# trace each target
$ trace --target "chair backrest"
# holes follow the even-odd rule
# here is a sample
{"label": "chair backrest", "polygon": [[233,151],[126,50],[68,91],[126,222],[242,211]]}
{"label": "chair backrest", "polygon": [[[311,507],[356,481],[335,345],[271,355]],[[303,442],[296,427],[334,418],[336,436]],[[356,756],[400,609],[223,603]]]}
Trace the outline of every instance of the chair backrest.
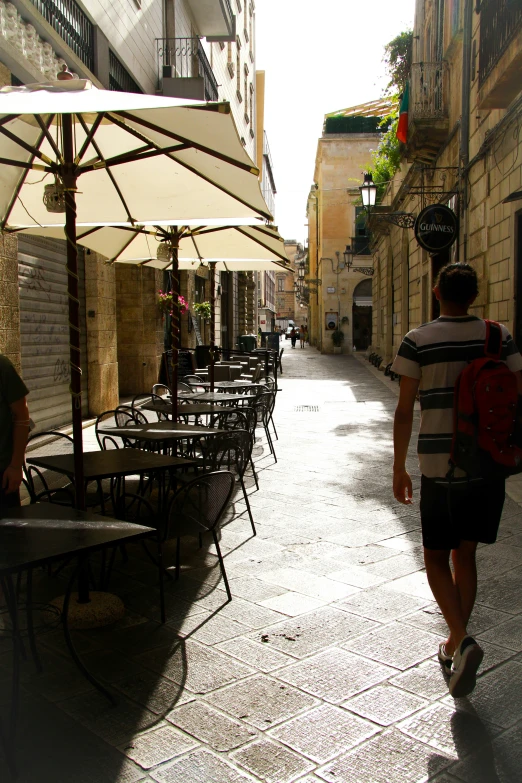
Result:
{"label": "chair backrest", "polygon": [[152,395],[156,395],[160,397],[171,396],[172,393],[170,388],[164,384],[154,384],[152,388]]}
{"label": "chair backrest", "polygon": [[[178,381],[177,386],[177,391],[180,392],[180,391],[187,392],[192,392],[193,388],[187,383],[181,382],[183,381]],[[186,376],[189,377],[191,376]]]}
{"label": "chair backrest", "polygon": [[133,409],[129,406],[122,405],[117,408],[114,412],[114,416],[116,423],[116,427],[124,427],[132,425],[136,423],[136,419],[134,417],[134,413]]}
{"label": "chair backrest", "polygon": [[224,512],[231,498],[235,482],[234,475],[228,471],[218,471],[200,475],[191,482],[185,485],[175,494],[170,503],[167,515],[167,523],[164,534],[165,540],[187,534],[196,534],[207,531],[212,531],[217,527]]}
{"label": "chair backrest", "polygon": [[[55,455],[72,454],[74,450],[74,441],[69,435],[56,431],[46,431],[29,437],[28,441],[28,445],[40,440],[43,441],[42,445],[38,445],[34,450],[33,456],[44,457]],[[33,498],[40,493],[63,486],[69,482],[64,476],[47,469],[42,469],[32,465],[23,467],[31,497]]]}
{"label": "chair backrest", "polygon": [[104,412],[97,417],[95,424],[95,433],[98,444],[101,450],[119,449],[120,447],[115,437],[103,434],[100,430],[101,425],[106,427],[111,426],[118,426],[116,418],[116,410],[110,410]]}
{"label": "chair backrest", "polygon": [[240,409],[235,408],[231,409],[224,409],[223,412],[219,413],[212,419],[213,425],[218,429],[234,430],[237,429],[248,429],[248,421],[246,413],[247,409]]}
{"label": "chair backrest", "polygon": [[233,472],[242,477],[248,465],[253,446],[253,439],[251,434],[245,430],[238,429],[207,438],[203,446],[203,456],[206,463],[213,471],[225,470]]}
{"label": "chair backrest", "polygon": [[[216,382],[229,381],[230,379],[230,371],[228,365],[214,365],[214,379]],[[210,367],[209,369],[209,378],[210,376]]]}

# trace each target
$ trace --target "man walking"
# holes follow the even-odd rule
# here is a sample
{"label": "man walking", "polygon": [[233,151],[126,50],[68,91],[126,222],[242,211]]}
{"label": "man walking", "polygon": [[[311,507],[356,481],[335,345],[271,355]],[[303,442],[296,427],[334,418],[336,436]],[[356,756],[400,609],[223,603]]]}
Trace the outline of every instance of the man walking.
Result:
{"label": "man walking", "polygon": [[[394,447],[393,490],[396,500],[405,504],[412,503],[412,483],[406,468],[406,458],[412,430],[414,403],[419,391],[421,414],[418,449],[421,478],[420,510],[425,564],[430,587],[449,628],[449,636],[439,647],[439,658],[449,676],[449,691],[456,698],[470,694],[475,685],[477,671],[483,657],[483,650],[466,631],[475,601],[477,587],[476,550],[478,542],[490,544],[496,540],[505,494],[505,479],[469,478],[457,468],[450,484],[447,478],[453,431],[453,398],[456,379],[468,362],[484,355],[486,323],[468,312],[478,293],[477,275],[469,264],[449,264],[441,270],[434,292],[440,303],[440,318],[409,332],[404,338],[392,367],[393,371],[401,375],[400,394],[394,421]],[[516,375],[519,395],[522,394],[522,358],[505,326],[501,326],[502,334],[502,359]],[[448,563],[451,554],[453,574]]]}
{"label": "man walking", "polygon": [[9,359],[0,353],[0,513],[11,507],[20,506],[19,488],[22,482],[24,458],[30,422],[26,398],[28,390]]}

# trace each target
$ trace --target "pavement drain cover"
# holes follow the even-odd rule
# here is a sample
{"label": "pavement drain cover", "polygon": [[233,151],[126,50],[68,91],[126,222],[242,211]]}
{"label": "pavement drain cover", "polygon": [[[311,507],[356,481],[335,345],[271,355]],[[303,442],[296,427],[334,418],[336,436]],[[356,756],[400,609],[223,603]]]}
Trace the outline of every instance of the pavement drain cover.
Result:
{"label": "pavement drain cover", "polygon": [[297,405],[294,409],[295,412],[319,412],[319,406],[317,405]]}

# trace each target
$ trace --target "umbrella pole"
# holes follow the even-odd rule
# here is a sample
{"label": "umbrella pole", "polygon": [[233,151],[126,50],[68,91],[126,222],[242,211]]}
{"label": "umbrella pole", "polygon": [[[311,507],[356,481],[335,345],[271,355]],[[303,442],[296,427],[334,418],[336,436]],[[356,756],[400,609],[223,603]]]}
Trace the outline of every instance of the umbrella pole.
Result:
{"label": "umbrella pole", "polygon": [[64,168],[63,180],[65,188],[65,224],[67,243],[67,264],[70,354],[70,390],[72,402],[72,417],[75,484],[75,505],[78,510],[85,510],[85,490],[83,464],[83,442],[81,385],[80,318],[79,283],[76,237],[76,208],[75,197],[77,177],[75,172],[73,130],[73,119],[71,114],[62,114]]}
{"label": "umbrella pole", "polygon": [[210,391],[214,393],[215,373],[215,271],[216,263],[212,261],[209,265],[210,271],[210,298],[211,306],[210,329],[210,362]]}
{"label": "umbrella pole", "polygon": [[179,232],[177,227],[173,227],[170,239],[170,247],[172,255],[172,268],[171,275],[172,283],[173,305],[171,321],[172,351],[172,419],[175,424],[177,422],[178,406],[177,396],[178,374],[178,359],[180,339],[180,320],[178,298],[180,292],[179,267],[178,257],[179,245]]}

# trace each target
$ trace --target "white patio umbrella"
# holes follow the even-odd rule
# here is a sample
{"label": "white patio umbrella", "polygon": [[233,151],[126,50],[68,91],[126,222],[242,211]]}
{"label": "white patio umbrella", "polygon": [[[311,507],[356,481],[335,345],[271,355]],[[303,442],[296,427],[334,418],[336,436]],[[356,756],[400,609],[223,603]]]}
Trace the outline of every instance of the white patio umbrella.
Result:
{"label": "white patio umbrella", "polygon": [[99,90],[86,81],[75,79],[25,87],[5,87],[0,90],[0,229],[51,226],[66,227],[72,408],[77,508],[85,507],[82,454],[81,385],[77,251],[77,226],[169,222],[174,225],[238,222],[272,218],[261,195],[257,170],[241,144],[228,104],[190,104],[176,99]]}

